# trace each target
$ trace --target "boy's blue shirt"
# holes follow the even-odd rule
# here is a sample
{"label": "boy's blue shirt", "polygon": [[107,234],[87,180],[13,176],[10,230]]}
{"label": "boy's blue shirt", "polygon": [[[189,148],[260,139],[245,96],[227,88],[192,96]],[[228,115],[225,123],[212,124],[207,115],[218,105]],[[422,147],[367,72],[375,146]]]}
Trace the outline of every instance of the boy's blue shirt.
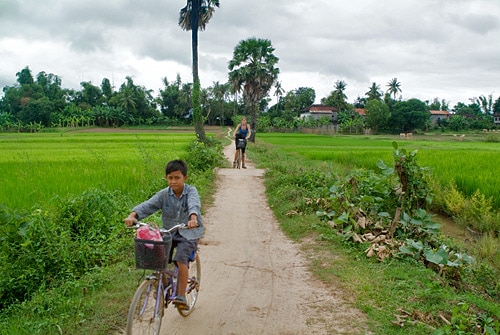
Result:
{"label": "boy's blue shirt", "polygon": [[201,216],[201,203],[197,188],[188,184],[184,184],[182,195],[178,199],[174,194],[173,190],[169,187],[161,190],[148,200],[138,205],[133,209],[137,214],[139,220],[149,216],[160,210],[162,211],[162,219],[163,227],[168,229],[179,223],[187,224],[189,217],[193,213],[197,215],[198,224],[198,228],[179,230],[179,233],[188,240],[197,239],[202,238],[204,231],[203,220]]}

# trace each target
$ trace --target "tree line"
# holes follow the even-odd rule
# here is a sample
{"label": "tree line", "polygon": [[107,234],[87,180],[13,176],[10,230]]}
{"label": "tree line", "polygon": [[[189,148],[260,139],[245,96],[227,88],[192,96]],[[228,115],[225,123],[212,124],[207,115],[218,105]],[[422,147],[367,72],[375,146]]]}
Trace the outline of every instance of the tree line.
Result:
{"label": "tree line", "polygon": [[[146,125],[162,126],[188,125],[193,123],[193,113],[192,104],[193,84],[182,80],[179,74],[172,82],[163,77],[163,86],[155,97],[152,90],[134,83],[130,76],[116,89],[106,77],[99,86],[89,82],[82,82],[80,90],[63,88],[59,76],[41,71],[34,77],[28,66],[16,73],[17,83],[3,88],[4,95],[0,101],[0,126],[3,130],[38,131],[46,127],[112,127]],[[444,100],[421,101],[417,99],[403,100],[396,95],[401,92],[401,85],[395,78],[387,83],[388,88],[385,94],[375,82],[362,98],[358,97],[353,103],[348,103],[345,91],[347,84],[343,81],[336,81],[334,90],[327,96],[321,99],[322,104],[335,107],[338,111],[339,130],[349,132],[358,132],[368,127],[377,133],[406,132],[437,127],[455,131],[469,129],[490,129],[494,126],[493,114],[500,113],[500,97],[494,101],[492,95],[487,97],[471,98],[468,104],[459,101],[451,110]],[[270,47],[268,40],[250,39],[242,42],[235,50],[236,56],[228,68],[232,69],[227,83],[213,82],[212,86],[200,89],[200,102],[202,109],[203,125],[231,125],[240,115],[247,114],[255,116],[253,120],[258,130],[280,129],[295,130],[305,127],[314,127],[330,124],[330,119],[317,120],[301,119],[300,114],[316,100],[315,89],[303,86],[285,93],[280,84],[276,79],[279,70],[272,65],[268,70],[258,69],[260,73],[270,72],[268,83],[258,94],[256,79],[246,78],[248,84],[242,86],[242,96],[238,95],[237,84],[243,82],[248,71],[236,67],[248,58],[240,53],[250,45],[256,48],[262,43]],[[450,119],[442,119],[431,125],[429,110],[443,110],[452,112]],[[355,108],[365,108],[366,116],[362,117],[356,112]],[[272,49],[261,57],[269,62]],[[244,95],[255,94],[244,100]]]}
{"label": "tree line", "polygon": [[[206,142],[204,125],[227,125],[233,123],[238,115],[249,114],[253,132],[250,140],[254,140],[256,132],[271,129],[297,130],[302,127],[316,127],[330,124],[332,119],[310,119],[300,118],[302,112],[316,100],[314,88],[300,87],[285,94],[278,79],[280,70],[277,66],[279,58],[274,55],[274,49],[269,39],[249,38],[239,42],[228,65],[228,83],[214,82],[211,87],[201,88],[198,70],[198,32],[204,30],[220,4],[220,0],[186,0],[186,6],[180,9],[178,23],[182,30],[191,31],[192,57],[192,83],[183,83],[179,75],[171,82],[163,78],[164,86],[156,97],[152,90],[134,83],[130,76],[117,90],[107,77],[98,86],[90,82],[80,82],[81,90],[63,89],[60,77],[42,71],[34,78],[28,66],[16,73],[17,83],[3,88],[4,95],[0,101],[0,130],[38,131],[46,127],[83,127],[87,126],[116,127],[134,125],[170,126],[175,125],[194,124],[197,139]],[[362,98],[358,97],[352,104],[347,102],[345,91],[347,84],[341,80],[335,82],[335,88],[328,96],[321,99],[322,104],[336,108],[338,115],[336,127],[341,131],[356,132],[369,128],[375,132],[404,132],[430,129],[430,110],[450,110],[446,102],[435,99],[431,102],[414,99],[404,101],[396,95],[402,92],[400,83],[394,78],[388,82],[385,94],[375,82]],[[500,113],[500,96],[493,104],[493,96],[470,99],[470,104],[460,103],[453,108],[454,115],[449,119],[439,120],[437,127],[459,130],[468,128],[489,129],[493,126],[493,113]],[[270,95],[273,88],[277,103],[270,107]],[[361,117],[354,108],[365,108],[367,117]]]}

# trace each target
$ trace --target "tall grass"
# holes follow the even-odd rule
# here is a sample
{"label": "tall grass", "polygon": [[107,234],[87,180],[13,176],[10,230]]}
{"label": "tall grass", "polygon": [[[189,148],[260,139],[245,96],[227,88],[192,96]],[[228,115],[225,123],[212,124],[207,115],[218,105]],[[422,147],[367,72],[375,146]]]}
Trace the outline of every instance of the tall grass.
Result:
{"label": "tall grass", "polygon": [[500,146],[496,143],[475,141],[471,142],[444,141],[440,138],[427,137],[423,140],[401,141],[397,137],[383,136],[379,137],[339,136],[326,136],[302,134],[259,134],[259,139],[272,144],[278,144],[283,152],[293,153],[305,159],[327,161],[341,164],[349,168],[363,168],[376,169],[376,164],[380,159],[389,164],[392,162],[392,144],[394,140],[398,141],[399,147],[408,151],[418,150],[418,162],[420,166],[429,167],[433,177],[444,187],[454,182],[458,190],[466,196],[470,196],[477,190],[486,197],[493,199],[493,205],[496,209],[500,209],[500,180],[500,174],[497,170],[500,165]]}
{"label": "tall grass", "polygon": [[[371,161],[366,164],[373,164],[380,158],[385,156],[385,146],[392,152],[391,140],[316,136],[292,134],[288,135],[264,134],[259,136],[260,142],[249,151],[250,157],[262,168],[266,168],[266,192],[271,206],[283,230],[292,238],[298,241],[311,260],[311,270],[323,281],[333,287],[339,287],[366,316],[369,331],[363,332],[378,335],[415,334],[473,334],[478,333],[499,334],[500,324],[498,270],[482,262],[466,268],[462,274],[447,280],[444,272],[439,273],[423,266],[412,259],[398,257],[379,262],[365,256],[367,244],[355,245],[344,235],[334,231],[335,221],[321,222],[316,214],[319,202],[310,201],[321,196],[322,189],[329,188],[337,176],[344,178],[342,164],[336,164],[335,160],[344,160],[352,167],[364,167],[361,157]],[[492,256],[498,244],[497,239],[490,238],[480,245],[483,258]],[[443,237],[446,244],[451,246],[454,241]],[[385,161],[389,166],[393,159],[390,154]],[[408,150],[415,143],[403,143]]]}
{"label": "tall grass", "polygon": [[133,271],[133,232],[125,229],[123,219],[133,206],[166,185],[164,177],[166,161],[176,158],[185,159],[189,164],[190,184],[196,185],[204,203],[213,193],[214,170],[222,160],[222,151],[216,140],[210,147],[194,143],[195,136],[192,130],[185,134],[162,133],[80,134],[76,133],[54,134],[0,134],[0,167],[2,181],[0,213],[0,334],[115,334],[123,327],[129,300],[143,273]]}
{"label": "tall grass", "polygon": [[107,190],[117,190],[123,192],[137,192],[144,189],[144,184],[155,178],[161,179],[167,161],[176,158],[186,150],[195,137],[193,133],[178,134],[156,133],[43,133],[39,134],[0,134],[0,185],[0,202],[11,208],[22,209],[30,208],[35,205],[48,205],[54,197],[80,194],[88,189],[96,187]]}

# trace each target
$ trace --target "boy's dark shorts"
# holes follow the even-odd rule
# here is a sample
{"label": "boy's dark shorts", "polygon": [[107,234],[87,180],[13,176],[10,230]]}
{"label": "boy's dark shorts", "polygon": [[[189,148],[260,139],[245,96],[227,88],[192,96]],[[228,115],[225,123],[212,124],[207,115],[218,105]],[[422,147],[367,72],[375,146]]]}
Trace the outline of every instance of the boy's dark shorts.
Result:
{"label": "boy's dark shorts", "polygon": [[198,239],[188,240],[182,236],[180,234],[177,230],[172,236],[172,245],[170,258],[172,257],[172,253],[175,247],[176,249],[175,254],[172,260],[184,264],[188,264],[191,256],[195,251],[196,253],[198,243]]}

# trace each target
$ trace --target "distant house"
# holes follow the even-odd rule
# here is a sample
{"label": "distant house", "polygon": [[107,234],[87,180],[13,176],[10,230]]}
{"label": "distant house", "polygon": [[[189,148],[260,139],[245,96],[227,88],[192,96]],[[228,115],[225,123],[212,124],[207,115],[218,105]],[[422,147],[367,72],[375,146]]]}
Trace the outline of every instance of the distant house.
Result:
{"label": "distant house", "polygon": [[358,115],[362,117],[366,117],[366,110],[363,108],[355,108],[354,110]]}
{"label": "distant house", "polygon": [[494,116],[494,122],[496,125],[500,125],[500,113],[496,113],[492,116]]}
{"label": "distant house", "polygon": [[451,115],[448,111],[432,110],[430,110],[431,117],[430,115],[431,122],[432,124],[436,124],[441,120],[449,119]]}
{"label": "distant house", "polygon": [[338,123],[338,112],[337,108],[331,106],[321,105],[312,105],[303,110],[300,116],[302,118],[310,118],[319,119],[322,117],[327,117],[331,119],[331,122],[335,124]]}

